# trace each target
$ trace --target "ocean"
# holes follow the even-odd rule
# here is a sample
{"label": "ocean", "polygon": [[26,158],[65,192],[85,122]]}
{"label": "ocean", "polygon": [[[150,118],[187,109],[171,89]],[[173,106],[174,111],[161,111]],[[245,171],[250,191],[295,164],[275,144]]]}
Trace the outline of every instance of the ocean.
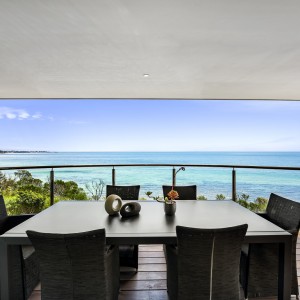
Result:
{"label": "ocean", "polygon": [[[0,167],[61,165],[88,164],[198,164],[247,165],[300,167],[300,152],[48,152],[44,153],[12,153],[0,154]],[[268,198],[271,192],[275,193],[300,202],[300,171],[259,170],[251,169],[236,169],[237,194],[246,194],[250,196],[249,200],[254,200],[258,197]],[[215,199],[217,194],[222,194],[231,200],[231,169],[221,168],[203,168],[187,167],[185,171],[178,172],[176,180],[178,185],[184,185],[197,184],[197,195],[203,195],[209,199]],[[162,184],[171,185],[172,179],[172,167],[116,167],[116,185],[141,185],[140,197],[147,198],[145,192],[152,191],[154,196],[162,196]],[[86,184],[101,179],[107,184],[111,184],[111,167],[103,168],[64,168],[55,170],[55,179],[72,180],[76,182],[83,188]],[[49,169],[29,170],[34,176],[46,181],[49,176]],[[15,171],[5,171],[5,173],[12,173]]]}

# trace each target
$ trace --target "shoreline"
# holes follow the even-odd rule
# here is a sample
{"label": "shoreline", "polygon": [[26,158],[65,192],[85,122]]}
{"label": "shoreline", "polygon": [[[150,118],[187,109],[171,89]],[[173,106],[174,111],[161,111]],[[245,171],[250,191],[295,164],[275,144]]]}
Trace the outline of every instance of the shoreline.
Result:
{"label": "shoreline", "polygon": [[35,150],[37,151],[17,150],[0,150],[0,154],[18,154],[22,153],[20,154],[25,153],[51,153],[48,151],[41,151]]}

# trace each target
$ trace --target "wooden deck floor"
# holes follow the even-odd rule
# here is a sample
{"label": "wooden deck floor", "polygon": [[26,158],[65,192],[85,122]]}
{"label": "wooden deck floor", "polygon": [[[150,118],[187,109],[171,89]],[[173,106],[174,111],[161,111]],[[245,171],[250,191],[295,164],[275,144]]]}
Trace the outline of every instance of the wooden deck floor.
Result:
{"label": "wooden deck floor", "polygon": [[166,289],[166,264],[162,245],[139,245],[139,269],[137,273],[125,273],[121,272],[121,285],[119,297],[120,300],[155,300],[168,300],[168,295]]}
{"label": "wooden deck floor", "polygon": [[[121,285],[119,297],[119,300],[169,300],[166,288],[166,265],[162,245],[139,245],[139,269],[138,273],[123,269],[121,273]],[[297,260],[298,282],[300,285],[300,242],[298,237],[297,254]],[[39,285],[28,300],[40,300],[40,286]],[[255,300],[262,299],[274,300],[277,298],[255,298]],[[290,298],[295,300],[295,297]]]}

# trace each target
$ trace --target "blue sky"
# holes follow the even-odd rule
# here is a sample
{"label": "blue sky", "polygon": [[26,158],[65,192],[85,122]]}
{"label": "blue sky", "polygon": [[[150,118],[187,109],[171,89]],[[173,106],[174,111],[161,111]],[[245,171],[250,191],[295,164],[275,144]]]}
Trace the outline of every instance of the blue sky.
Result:
{"label": "blue sky", "polygon": [[0,100],[0,149],[9,150],[81,151],[300,151],[300,101],[242,101],[166,100],[42,100]]}

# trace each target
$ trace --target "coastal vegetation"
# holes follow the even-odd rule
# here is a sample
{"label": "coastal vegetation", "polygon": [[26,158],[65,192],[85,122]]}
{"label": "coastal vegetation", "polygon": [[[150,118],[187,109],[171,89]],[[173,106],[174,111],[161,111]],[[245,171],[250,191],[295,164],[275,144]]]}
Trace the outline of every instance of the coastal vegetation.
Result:
{"label": "coastal vegetation", "polygon": [[[240,195],[238,195],[236,202],[238,203],[244,207],[252,211],[257,212],[264,212],[266,209],[268,203],[268,199],[262,197],[258,197],[253,201],[249,201],[250,195],[244,194],[244,193]],[[158,196],[153,196],[151,191],[149,191],[144,194],[146,194],[148,198],[158,201],[162,200],[162,197]],[[226,200],[226,196],[222,194],[217,194],[215,198],[215,200]],[[203,195],[198,195],[196,200],[209,200]]]}
{"label": "coastal vegetation", "polygon": [[268,203],[268,199],[261,197],[257,197],[253,202],[249,201],[249,195],[245,194],[240,194],[242,195],[238,195],[238,197],[237,202],[241,205],[253,211],[258,212],[264,212],[266,209]]}
{"label": "coastal vegetation", "polygon": [[[0,193],[5,197],[7,209],[9,214],[17,214],[36,213],[50,206],[50,181],[45,182],[32,176],[30,172],[26,170],[18,170],[12,175],[7,175],[0,171]],[[103,198],[103,192],[105,185],[104,181],[100,179],[85,185],[85,188],[79,187],[77,183],[73,181],[64,181],[59,179],[54,181],[54,202],[61,200],[99,200]],[[258,197],[253,201],[249,200],[249,195],[243,193],[243,194],[237,196],[237,203],[253,211],[258,212],[265,211],[268,201],[266,198]],[[146,192],[147,197],[155,200],[159,200],[161,196],[153,196],[151,191]],[[222,194],[217,194],[215,198],[217,200],[226,200],[226,196]],[[207,200],[207,198],[203,195],[198,195],[196,200]]]}
{"label": "coastal vegetation", "polygon": [[[36,213],[50,206],[50,182],[44,182],[40,179],[34,178],[30,172],[26,170],[18,170],[11,177],[0,171],[0,193],[3,195],[6,202],[7,209],[9,214],[17,214]],[[77,182],[71,181],[55,180],[54,185],[54,201],[56,202],[60,200],[87,200],[88,196],[85,190],[78,186]]]}
{"label": "coastal vegetation", "polygon": [[[258,197],[253,201],[249,201],[250,195],[244,194],[245,193],[242,194],[237,196],[237,198],[236,202],[248,209],[255,212],[264,212],[266,209],[268,203],[268,199],[262,197]],[[226,196],[222,194],[217,194],[215,198],[217,200],[226,200]],[[207,200],[206,196],[200,195],[197,198],[197,200]]]}

